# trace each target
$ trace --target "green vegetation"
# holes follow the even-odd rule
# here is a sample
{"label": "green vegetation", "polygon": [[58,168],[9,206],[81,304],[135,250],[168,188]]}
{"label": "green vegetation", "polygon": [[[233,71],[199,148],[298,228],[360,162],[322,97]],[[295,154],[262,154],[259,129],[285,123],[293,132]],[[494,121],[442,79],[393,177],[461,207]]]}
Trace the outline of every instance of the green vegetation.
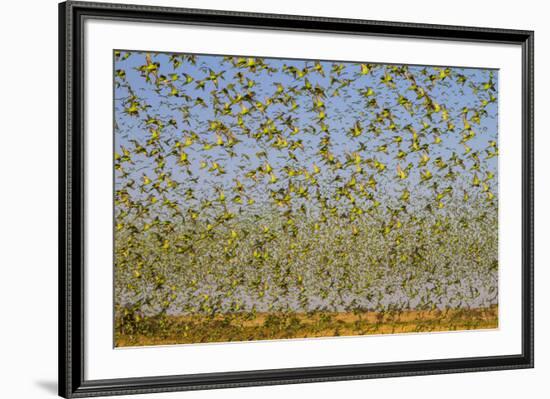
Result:
{"label": "green vegetation", "polygon": [[392,311],[383,313],[371,312],[339,313],[321,312],[278,314],[260,314],[228,313],[214,317],[198,315],[190,316],[153,316],[138,323],[133,321],[121,322],[116,334],[116,346],[142,346],[199,343],[300,338],[350,336],[356,335],[410,333],[498,328],[498,308],[494,306],[487,309],[448,309],[444,311]]}

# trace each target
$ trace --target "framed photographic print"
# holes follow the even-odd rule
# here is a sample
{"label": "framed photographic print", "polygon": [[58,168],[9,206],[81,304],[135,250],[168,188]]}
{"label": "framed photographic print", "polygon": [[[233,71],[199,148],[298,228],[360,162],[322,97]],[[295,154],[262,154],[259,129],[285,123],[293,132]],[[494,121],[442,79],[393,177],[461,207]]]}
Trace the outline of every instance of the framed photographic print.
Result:
{"label": "framed photographic print", "polygon": [[533,367],[533,32],[513,30],[95,3],[68,2],[60,4],[60,294],[59,383],[61,397],[79,397],[491,370]]}

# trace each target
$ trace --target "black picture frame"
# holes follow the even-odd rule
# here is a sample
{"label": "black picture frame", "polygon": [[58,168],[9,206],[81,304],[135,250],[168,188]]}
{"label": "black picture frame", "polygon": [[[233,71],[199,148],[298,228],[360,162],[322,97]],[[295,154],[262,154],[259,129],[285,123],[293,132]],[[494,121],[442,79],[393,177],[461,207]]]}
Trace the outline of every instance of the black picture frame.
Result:
{"label": "black picture frame", "polygon": [[[358,379],[527,368],[534,367],[534,254],[534,163],[533,159],[534,137],[534,31],[360,20],[304,16],[268,14],[81,2],[70,2],[59,3],[59,395],[67,398],[206,389]],[[83,121],[84,92],[83,87],[83,27],[85,19],[90,18],[147,22],[186,23],[217,26],[288,30],[307,32],[324,32],[408,38],[422,38],[522,45],[522,265],[522,353],[515,355],[351,365],[180,375],[99,380],[85,380],[84,375],[84,165],[83,159],[85,136]]]}

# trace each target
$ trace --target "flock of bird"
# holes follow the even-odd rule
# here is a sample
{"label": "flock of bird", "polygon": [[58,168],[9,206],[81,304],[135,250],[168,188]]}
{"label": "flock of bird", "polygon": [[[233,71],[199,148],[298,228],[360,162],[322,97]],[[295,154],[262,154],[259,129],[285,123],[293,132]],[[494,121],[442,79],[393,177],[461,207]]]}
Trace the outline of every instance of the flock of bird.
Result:
{"label": "flock of bird", "polygon": [[484,308],[498,303],[498,71],[484,69],[166,53],[114,51],[115,222],[115,301],[117,315],[132,315],[134,321],[158,314],[202,314],[210,317],[226,313],[349,311],[373,310],[383,312],[417,309]]}

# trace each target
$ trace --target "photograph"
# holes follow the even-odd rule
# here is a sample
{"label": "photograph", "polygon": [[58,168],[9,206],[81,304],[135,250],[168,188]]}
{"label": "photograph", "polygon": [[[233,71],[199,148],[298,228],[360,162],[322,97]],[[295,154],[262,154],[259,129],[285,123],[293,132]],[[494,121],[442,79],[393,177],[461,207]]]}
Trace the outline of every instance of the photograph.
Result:
{"label": "photograph", "polygon": [[113,205],[114,347],[128,347],[242,341],[298,339],[499,329],[499,70],[495,68],[382,63],[372,60],[334,60],[263,57],[257,54],[206,54],[156,51],[152,49],[113,49]]}
{"label": "photograph", "polygon": [[2,252],[2,370],[1,399],[73,399],[106,397],[164,399],[390,399],[545,398],[550,372],[550,319],[545,304],[550,302],[550,257],[544,251],[550,217],[550,187],[543,165],[550,142],[545,121],[550,59],[550,22],[543,2],[462,1],[454,4],[433,0],[379,2],[296,0],[32,0],[5,3],[1,27],[2,67]]}
{"label": "photograph", "polygon": [[471,26],[466,19],[438,26],[421,17],[378,19],[364,10],[351,19],[335,11],[327,14],[270,11],[231,10],[69,1],[59,4],[59,210],[58,349],[59,395],[68,398],[328,382],[534,368],[534,30],[516,28],[513,23]]}

